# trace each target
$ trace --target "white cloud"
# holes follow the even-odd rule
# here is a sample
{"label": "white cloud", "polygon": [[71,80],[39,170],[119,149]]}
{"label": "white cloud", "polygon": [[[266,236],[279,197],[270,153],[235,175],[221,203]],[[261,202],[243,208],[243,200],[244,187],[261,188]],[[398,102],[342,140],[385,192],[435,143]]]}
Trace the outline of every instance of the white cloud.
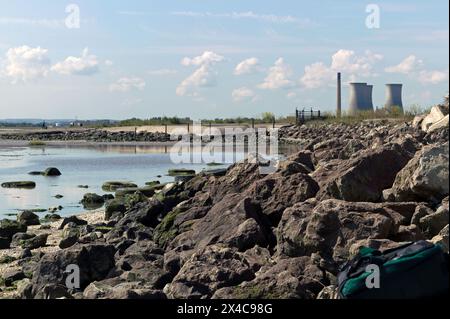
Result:
{"label": "white cloud", "polygon": [[449,70],[443,71],[433,70],[435,71],[421,71],[419,74],[419,81],[424,84],[438,84],[449,80]]}
{"label": "white cloud", "polygon": [[301,85],[308,89],[313,89],[328,85],[334,82],[336,77],[336,72],[343,72],[348,78],[353,80],[359,77],[371,77],[376,75],[373,70],[375,64],[383,59],[383,55],[367,51],[361,56],[356,55],[354,51],[350,50],[341,49],[331,56],[331,65],[329,66],[322,62],[318,62],[305,66],[305,70],[304,74],[300,80]]}
{"label": "white cloud", "polygon": [[312,22],[308,19],[302,19],[289,15],[263,14],[256,13],[252,11],[242,12],[215,13],[207,12],[180,11],[179,11],[177,12],[173,12],[170,14],[177,16],[182,16],[196,18],[217,18],[240,19],[250,19],[263,22],[285,24],[289,23],[294,24],[299,24],[305,26],[312,25]]}
{"label": "white cloud", "polygon": [[177,70],[169,69],[161,69],[157,70],[152,70],[147,73],[150,75],[163,76],[174,75],[178,73],[178,71]]}
{"label": "white cloud", "polygon": [[234,90],[233,89],[232,96],[234,102],[239,102],[248,101],[255,102],[257,99],[257,95],[250,89],[246,87],[242,87]]}
{"label": "white cloud", "polygon": [[237,75],[251,74],[254,73],[261,71],[261,69],[258,58],[252,57],[241,62],[235,67],[234,74]]}
{"label": "white cloud", "polygon": [[385,68],[386,73],[394,73],[409,74],[415,71],[421,67],[423,66],[423,61],[419,59],[415,56],[411,55],[407,57],[397,65]]}
{"label": "white cloud", "polygon": [[49,72],[50,64],[50,60],[48,56],[48,50],[40,47],[32,48],[28,46],[20,46],[22,47],[11,48],[7,51],[5,65],[4,69],[2,73],[7,77],[11,78],[13,84],[14,84],[20,81],[26,82],[47,76]]}
{"label": "white cloud", "polygon": [[305,72],[303,76],[300,81],[303,86],[308,89],[313,89],[318,88],[324,85],[324,83],[330,82],[333,78],[334,74],[335,74],[333,70],[325,65],[325,64],[321,62],[317,62],[307,66],[305,66]]}
{"label": "white cloud", "polygon": [[110,91],[115,92],[113,91],[124,92],[128,92],[134,89],[138,90],[142,90],[146,87],[146,82],[142,79],[138,77],[122,77],[124,78],[120,78],[117,82],[110,85]]}
{"label": "white cloud", "polygon": [[268,74],[263,83],[258,86],[261,89],[273,90],[275,89],[292,87],[293,83],[290,79],[293,73],[292,68],[284,62],[284,58],[279,58],[275,63],[275,65],[270,68]]}
{"label": "white cloud", "polygon": [[187,57],[183,58],[181,64],[185,66],[194,66],[207,65],[211,65],[220,62],[224,61],[224,57],[217,54],[211,51],[206,51],[200,56],[199,56],[192,58]]}
{"label": "white cloud", "polygon": [[88,48],[85,48],[82,53],[81,57],[77,57],[71,56],[67,57],[64,61],[56,64],[51,68],[51,70],[60,74],[67,75],[91,75],[97,73],[99,70],[99,63],[97,57],[94,55],[90,55]]}
{"label": "white cloud", "polygon": [[109,67],[114,65],[113,61],[109,60],[105,60],[104,63],[105,65]]}
{"label": "white cloud", "polygon": [[415,79],[421,83],[425,85],[433,85],[448,81],[449,77],[449,70],[426,70],[424,66],[424,62],[418,58],[414,54],[407,57],[397,65],[385,68],[386,73],[396,73],[408,75],[410,77]]}
{"label": "white cloud", "polygon": [[198,89],[200,88],[211,87],[215,86],[217,82],[216,79],[217,72],[214,70],[213,66],[218,63],[223,61],[225,58],[211,51],[205,51],[202,55],[192,58],[185,57],[181,62],[182,65],[187,66],[199,66],[191,75],[181,82],[179,86],[176,89],[176,94],[179,96],[188,96],[199,97]]}

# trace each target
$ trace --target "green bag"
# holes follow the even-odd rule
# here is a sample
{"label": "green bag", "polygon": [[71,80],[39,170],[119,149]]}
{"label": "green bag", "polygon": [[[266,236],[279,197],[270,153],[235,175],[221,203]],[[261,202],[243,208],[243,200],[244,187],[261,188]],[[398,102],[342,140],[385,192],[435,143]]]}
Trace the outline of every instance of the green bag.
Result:
{"label": "green bag", "polygon": [[[415,243],[411,243],[392,249],[383,252],[365,247],[361,248],[360,253],[352,260],[343,266],[338,276],[339,294],[342,299],[411,299],[441,297],[448,297],[449,287],[449,269],[448,256],[439,245],[435,245],[426,241],[420,241]],[[379,275],[379,288],[369,288],[371,281],[375,275]],[[377,271],[372,273],[374,266]]]}

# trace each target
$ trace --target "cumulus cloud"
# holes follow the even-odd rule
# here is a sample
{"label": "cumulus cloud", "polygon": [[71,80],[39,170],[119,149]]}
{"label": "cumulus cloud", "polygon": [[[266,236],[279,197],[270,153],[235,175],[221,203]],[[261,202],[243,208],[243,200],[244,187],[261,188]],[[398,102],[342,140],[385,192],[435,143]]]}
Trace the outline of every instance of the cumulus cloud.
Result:
{"label": "cumulus cloud", "polygon": [[84,75],[86,76],[96,74],[99,70],[99,63],[97,57],[94,55],[90,55],[88,48],[85,48],[82,53],[81,57],[77,57],[71,56],[67,57],[64,61],[56,64],[50,69],[57,73],[64,75]]}
{"label": "cumulus cloud", "polygon": [[183,58],[181,64],[184,66],[191,66],[210,65],[215,64],[223,61],[224,57],[217,54],[211,51],[205,51],[202,55],[192,58],[187,57]]}
{"label": "cumulus cloud", "polygon": [[142,90],[146,87],[146,82],[142,79],[138,77],[124,77],[122,78],[121,78],[116,82],[110,85],[110,91],[115,92],[115,91],[120,92],[128,92],[132,90]]}
{"label": "cumulus cloud", "polygon": [[255,73],[261,71],[261,68],[258,59],[254,57],[241,61],[235,68],[234,73],[235,75],[239,75],[250,74]]}
{"label": "cumulus cloud", "polygon": [[448,81],[449,77],[449,72],[448,70],[442,71],[437,70],[431,71],[424,71],[426,70],[419,72],[419,81],[424,84],[437,84]]}
{"label": "cumulus cloud", "polygon": [[374,64],[383,59],[383,55],[367,51],[362,55],[356,55],[355,51],[342,49],[332,55],[331,59],[331,63],[329,66],[322,62],[318,62],[305,66],[305,70],[304,74],[300,80],[302,86],[308,89],[315,89],[331,83],[335,80],[336,74],[338,72],[343,72],[351,79],[355,79],[358,77],[369,77],[377,75],[373,72]]}
{"label": "cumulus cloud", "polygon": [[392,73],[409,74],[415,71],[423,66],[423,61],[419,59],[414,55],[411,55],[407,57],[397,65],[385,68],[386,73]]}
{"label": "cumulus cloud", "polygon": [[433,85],[448,81],[449,77],[449,70],[426,70],[423,61],[414,55],[411,55],[407,57],[397,65],[391,66],[386,68],[384,72],[391,73],[395,73],[407,75],[412,78],[416,79],[421,83],[425,85]]}
{"label": "cumulus cloud", "polygon": [[201,55],[193,58],[185,57],[181,62],[182,65],[187,66],[196,66],[198,67],[191,75],[181,82],[179,86],[176,89],[176,94],[179,96],[191,96],[198,97],[199,95],[198,88],[213,87],[217,84],[216,77],[217,73],[213,66],[218,63],[224,61],[224,57],[217,54],[211,51],[206,51]]}
{"label": "cumulus cloud", "polygon": [[40,47],[33,48],[28,46],[20,46],[22,47],[11,48],[7,51],[4,69],[2,73],[7,77],[11,78],[13,84],[20,82],[20,81],[25,82],[38,79],[48,75],[50,66],[50,60],[48,56],[48,50]]}
{"label": "cumulus cloud", "polygon": [[292,76],[293,72],[291,67],[285,63],[283,58],[279,58],[275,63],[275,65],[270,68],[268,74],[263,83],[258,86],[260,89],[271,90],[283,88],[288,88],[293,86],[293,83],[290,78]]}
{"label": "cumulus cloud", "polygon": [[243,88],[240,88],[233,90],[232,95],[233,101],[236,102],[240,102],[249,101],[254,102],[257,100],[257,96],[254,91],[246,87],[241,87]]}

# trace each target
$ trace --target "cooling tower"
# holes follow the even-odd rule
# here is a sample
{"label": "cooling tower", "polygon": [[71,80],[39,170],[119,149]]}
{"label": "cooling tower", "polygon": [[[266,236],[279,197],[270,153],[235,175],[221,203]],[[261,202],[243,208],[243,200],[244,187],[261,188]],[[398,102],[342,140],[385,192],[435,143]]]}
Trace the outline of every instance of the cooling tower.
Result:
{"label": "cooling tower", "polygon": [[390,109],[395,106],[399,107],[403,112],[402,93],[402,84],[386,84],[386,102],[385,107],[386,109]]}
{"label": "cooling tower", "polygon": [[366,87],[366,91],[365,108],[367,110],[372,111],[374,110],[373,99],[373,85],[367,85]]}
{"label": "cooling tower", "polygon": [[342,109],[342,92],[341,77],[341,73],[338,73],[337,76],[337,109],[336,114],[338,118],[341,117]]}
{"label": "cooling tower", "polygon": [[357,114],[359,110],[360,111],[366,110],[367,106],[366,100],[367,98],[367,83],[350,83],[349,86],[350,90],[348,115],[352,116]]}

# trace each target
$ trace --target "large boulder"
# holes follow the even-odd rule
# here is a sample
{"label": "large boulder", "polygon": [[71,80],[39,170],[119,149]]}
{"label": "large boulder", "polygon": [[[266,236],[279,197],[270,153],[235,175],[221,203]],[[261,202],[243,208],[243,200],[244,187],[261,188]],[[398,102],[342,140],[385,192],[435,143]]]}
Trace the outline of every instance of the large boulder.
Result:
{"label": "large boulder", "polygon": [[70,248],[52,253],[45,254],[40,260],[35,269],[32,280],[33,288],[33,296],[37,295],[48,285],[56,285],[62,287],[66,287],[66,282],[68,266],[75,265],[79,267],[80,271],[80,284],[82,289],[88,286],[91,282],[103,280],[108,274],[115,264],[114,258],[115,250],[113,246],[107,245],[76,245]]}
{"label": "large boulder", "polygon": [[244,281],[251,281],[255,276],[250,265],[242,254],[232,249],[221,246],[214,245],[201,250],[194,254],[183,266],[172,282],[165,287],[164,291],[169,298],[178,299],[200,299],[209,298],[220,288],[238,285]]}
{"label": "large boulder", "polygon": [[89,209],[96,209],[102,207],[105,202],[105,198],[104,197],[94,193],[88,193],[84,195],[82,201],[81,199],[81,204],[83,204],[84,208]]}
{"label": "large boulder", "polygon": [[309,256],[314,253],[318,253],[326,260],[340,264],[348,259],[350,246],[360,240],[367,239],[385,239],[389,238],[397,233],[401,224],[405,222],[405,217],[391,209],[383,206],[383,204],[346,202],[338,200],[327,200],[320,202],[309,200],[309,201],[295,205],[284,212],[283,217],[277,229],[277,255],[293,257],[302,256]]}
{"label": "large boulder", "polygon": [[397,174],[391,190],[389,191],[396,201],[418,201],[437,202],[441,200],[449,194],[449,142],[439,145],[438,144],[425,146],[421,151],[417,152],[413,159]]}
{"label": "large boulder", "polygon": [[32,238],[20,241],[19,244],[23,249],[28,249],[32,250],[47,246],[46,245],[49,234],[41,234]]}
{"label": "large boulder", "polygon": [[296,258],[287,258],[278,260],[263,267],[257,274],[255,279],[251,281],[246,281],[237,286],[222,288],[215,292],[212,299],[315,299],[317,295],[325,285],[330,283],[322,270],[312,263],[311,258],[307,257],[298,257]]}
{"label": "large boulder", "polygon": [[27,226],[16,221],[5,219],[0,221],[0,237],[4,238],[8,238],[11,240],[13,235],[17,233],[25,233],[27,230]]}
{"label": "large boulder", "polygon": [[29,226],[36,225],[40,225],[40,223],[39,216],[29,211],[25,211],[20,213],[17,215],[17,221],[22,224]]}
{"label": "large boulder", "polygon": [[397,144],[384,146],[379,148],[362,151],[356,156],[348,160],[343,161],[335,160],[328,163],[317,169],[311,176],[319,183],[320,190],[316,197],[320,199],[334,198],[349,201],[377,202],[381,200],[383,190],[390,187],[394,181],[397,174],[408,162],[410,158],[408,154]]}
{"label": "large boulder", "polygon": [[437,105],[433,107],[432,108],[429,114],[422,120],[421,125],[422,130],[426,132],[429,132],[431,127],[437,123],[441,121],[447,116],[447,126],[448,124],[448,108],[443,105]]}
{"label": "large boulder", "polygon": [[180,226],[184,231],[173,240],[168,246],[172,248],[179,246],[189,247],[191,249],[198,249],[210,245],[222,243],[229,247],[233,247],[238,249],[244,251],[256,245],[264,247],[269,245],[273,240],[269,222],[257,202],[248,197],[243,197],[237,194],[232,194],[225,197],[211,208],[204,217],[197,220],[185,222]]}
{"label": "large boulder", "polygon": [[269,175],[264,178],[254,182],[244,194],[253,199],[260,204],[263,214],[267,215],[271,221],[272,225],[277,225],[284,210],[289,207],[295,204],[306,200],[315,196],[319,190],[319,185],[307,173],[309,172],[304,172],[302,166],[294,162],[290,163],[295,165],[290,165],[280,166],[284,169],[277,173]]}
{"label": "large boulder", "polygon": [[441,230],[447,225],[449,224],[449,202],[448,197],[442,202],[442,205],[434,213],[424,216],[420,218],[419,225],[428,238],[432,238],[433,236],[438,235]]}
{"label": "large boulder", "polygon": [[115,278],[114,278],[92,283],[83,291],[83,298],[90,300],[98,299],[119,300],[125,300],[129,299],[136,300],[150,300],[159,299],[157,300],[167,299],[166,295],[160,290],[156,290],[139,282],[129,282]]}

